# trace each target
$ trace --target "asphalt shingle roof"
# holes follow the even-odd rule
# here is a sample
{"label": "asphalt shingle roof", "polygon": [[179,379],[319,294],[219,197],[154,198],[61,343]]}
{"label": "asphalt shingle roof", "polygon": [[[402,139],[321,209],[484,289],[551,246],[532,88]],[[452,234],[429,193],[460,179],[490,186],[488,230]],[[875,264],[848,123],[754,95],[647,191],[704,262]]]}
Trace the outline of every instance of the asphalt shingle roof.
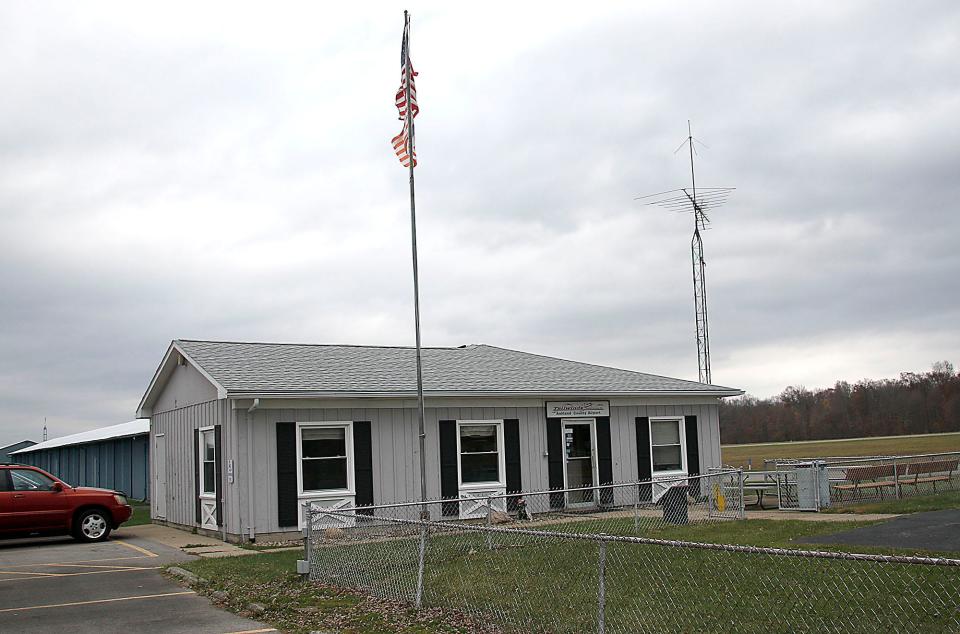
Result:
{"label": "asphalt shingle roof", "polygon": [[[175,344],[231,395],[318,393],[345,394],[410,394],[416,392],[415,349],[408,347],[252,343],[176,340]],[[471,345],[462,347],[422,349],[424,391],[431,393],[481,394],[493,393],[540,394],[639,394],[679,392],[713,394],[720,392],[738,394],[736,389],[555,358],[485,345]]]}

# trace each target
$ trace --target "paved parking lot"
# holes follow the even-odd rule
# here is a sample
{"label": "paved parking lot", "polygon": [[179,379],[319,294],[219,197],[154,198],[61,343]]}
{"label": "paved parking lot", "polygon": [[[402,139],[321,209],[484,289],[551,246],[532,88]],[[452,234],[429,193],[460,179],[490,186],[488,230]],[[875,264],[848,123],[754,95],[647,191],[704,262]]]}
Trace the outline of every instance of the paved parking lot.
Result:
{"label": "paved parking lot", "polygon": [[108,542],[83,545],[68,538],[53,538],[0,541],[0,632],[94,632],[233,633],[274,632],[270,627],[216,608],[205,598],[163,577],[159,569],[164,564],[191,559],[180,551],[134,535],[125,536],[123,527]]}
{"label": "paved parking lot", "polygon": [[[889,521],[862,528],[809,538],[804,540],[813,543],[823,543],[844,544],[854,546],[878,546],[928,550],[946,552],[960,552],[960,510],[953,509],[918,513],[903,515]],[[840,513],[836,517],[844,517]]]}

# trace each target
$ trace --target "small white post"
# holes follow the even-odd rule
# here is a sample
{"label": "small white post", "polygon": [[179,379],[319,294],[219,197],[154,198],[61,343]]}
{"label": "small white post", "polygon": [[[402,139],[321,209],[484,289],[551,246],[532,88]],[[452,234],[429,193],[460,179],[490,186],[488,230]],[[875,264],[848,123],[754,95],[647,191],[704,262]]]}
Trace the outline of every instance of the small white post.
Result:
{"label": "small white post", "polygon": [[739,519],[745,519],[745,511],[744,488],[744,473],[742,467],[738,469],[739,489],[739,500],[738,513]]}

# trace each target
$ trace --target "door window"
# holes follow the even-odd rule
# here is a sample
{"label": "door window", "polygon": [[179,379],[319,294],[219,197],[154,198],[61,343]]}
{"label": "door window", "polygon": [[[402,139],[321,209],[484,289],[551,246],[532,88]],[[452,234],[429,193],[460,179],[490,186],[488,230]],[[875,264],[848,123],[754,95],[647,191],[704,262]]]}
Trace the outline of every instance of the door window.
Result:
{"label": "door window", "polygon": [[10,472],[13,490],[18,491],[51,491],[54,483],[54,480],[39,472],[31,470],[19,469],[12,469]]}
{"label": "door window", "polygon": [[[566,486],[570,489],[595,486],[594,472],[592,423],[564,423],[564,438],[566,465]],[[581,491],[569,491],[568,496],[568,504],[589,504],[594,502],[594,489],[589,489]]]}

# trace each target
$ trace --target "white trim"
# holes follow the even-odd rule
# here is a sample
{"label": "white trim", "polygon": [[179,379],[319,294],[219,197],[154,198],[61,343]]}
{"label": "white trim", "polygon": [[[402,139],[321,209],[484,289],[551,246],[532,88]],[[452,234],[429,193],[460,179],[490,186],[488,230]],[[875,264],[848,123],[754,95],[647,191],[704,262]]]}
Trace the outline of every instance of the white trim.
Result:
{"label": "white trim", "polygon": [[[648,424],[648,435],[650,440],[649,445],[651,472],[653,478],[660,476],[671,476],[684,475],[688,474],[688,467],[687,463],[684,420],[684,416],[663,416],[649,417]],[[653,445],[652,424],[655,422],[676,422],[678,426],[678,434],[680,442],[681,462],[681,470],[666,470],[656,471],[653,455]]]}
{"label": "white trim", "polygon": [[[298,409],[412,409],[417,407],[416,399],[388,396],[359,397],[351,395],[340,397],[312,397],[304,396],[282,397],[261,397],[257,410]],[[425,407],[430,408],[530,408],[542,410],[547,399],[521,396],[475,397],[440,396],[430,395],[425,397]],[[719,396],[677,396],[631,397],[610,399],[610,409],[634,406],[648,407],[661,405],[678,406],[717,405]],[[253,405],[254,399],[249,397],[231,396],[231,405],[234,410],[247,410]]]}
{"label": "white trim", "polygon": [[[227,390],[181,348],[174,339],[170,344],[166,353],[157,368],[137,408],[137,418],[148,418],[152,413],[152,407],[156,400],[151,398],[156,388],[160,388],[159,382],[162,375],[164,387],[171,373],[168,369],[172,360],[172,353],[175,351],[191,364],[198,372],[216,388],[218,399],[228,398]],[[149,400],[150,405],[146,406]]]}
{"label": "white trim", "polygon": [[[598,451],[596,429],[596,418],[561,418],[561,432],[563,463],[563,475],[564,489],[573,488],[568,484],[567,469],[567,462],[568,460],[564,429],[568,425],[584,424],[589,426],[590,430],[591,455],[590,458],[591,462],[592,480],[589,486],[596,487],[599,481],[598,466]],[[569,492],[565,496],[565,505],[573,508],[594,506],[598,503],[596,499],[592,502],[570,503],[569,498]]]}
{"label": "white trim", "polygon": [[[457,457],[458,487],[461,492],[466,490],[479,489],[506,488],[505,475],[504,419],[491,419],[489,420],[456,420]],[[462,426],[478,426],[481,425],[495,425],[497,430],[498,474],[500,478],[496,481],[466,483],[462,480],[460,430]]]}
{"label": "white trim", "polygon": [[[301,503],[306,500],[316,500],[328,498],[334,498],[355,497],[354,466],[354,452],[353,421],[307,421],[296,423],[297,490],[298,499]],[[304,491],[303,487],[302,466],[302,428],[345,428],[347,489],[333,489]]]}
{"label": "white trim", "polygon": [[199,469],[197,470],[199,479],[198,488],[199,493],[198,497],[202,500],[212,500],[216,502],[218,495],[218,483],[216,480],[216,461],[214,457],[214,492],[204,492],[205,477],[204,474],[204,452],[205,446],[203,440],[203,433],[212,432],[215,455],[217,450],[216,441],[215,425],[201,427],[196,428],[195,432],[198,436],[198,440],[197,444],[198,450],[198,454],[196,458],[199,462]]}

